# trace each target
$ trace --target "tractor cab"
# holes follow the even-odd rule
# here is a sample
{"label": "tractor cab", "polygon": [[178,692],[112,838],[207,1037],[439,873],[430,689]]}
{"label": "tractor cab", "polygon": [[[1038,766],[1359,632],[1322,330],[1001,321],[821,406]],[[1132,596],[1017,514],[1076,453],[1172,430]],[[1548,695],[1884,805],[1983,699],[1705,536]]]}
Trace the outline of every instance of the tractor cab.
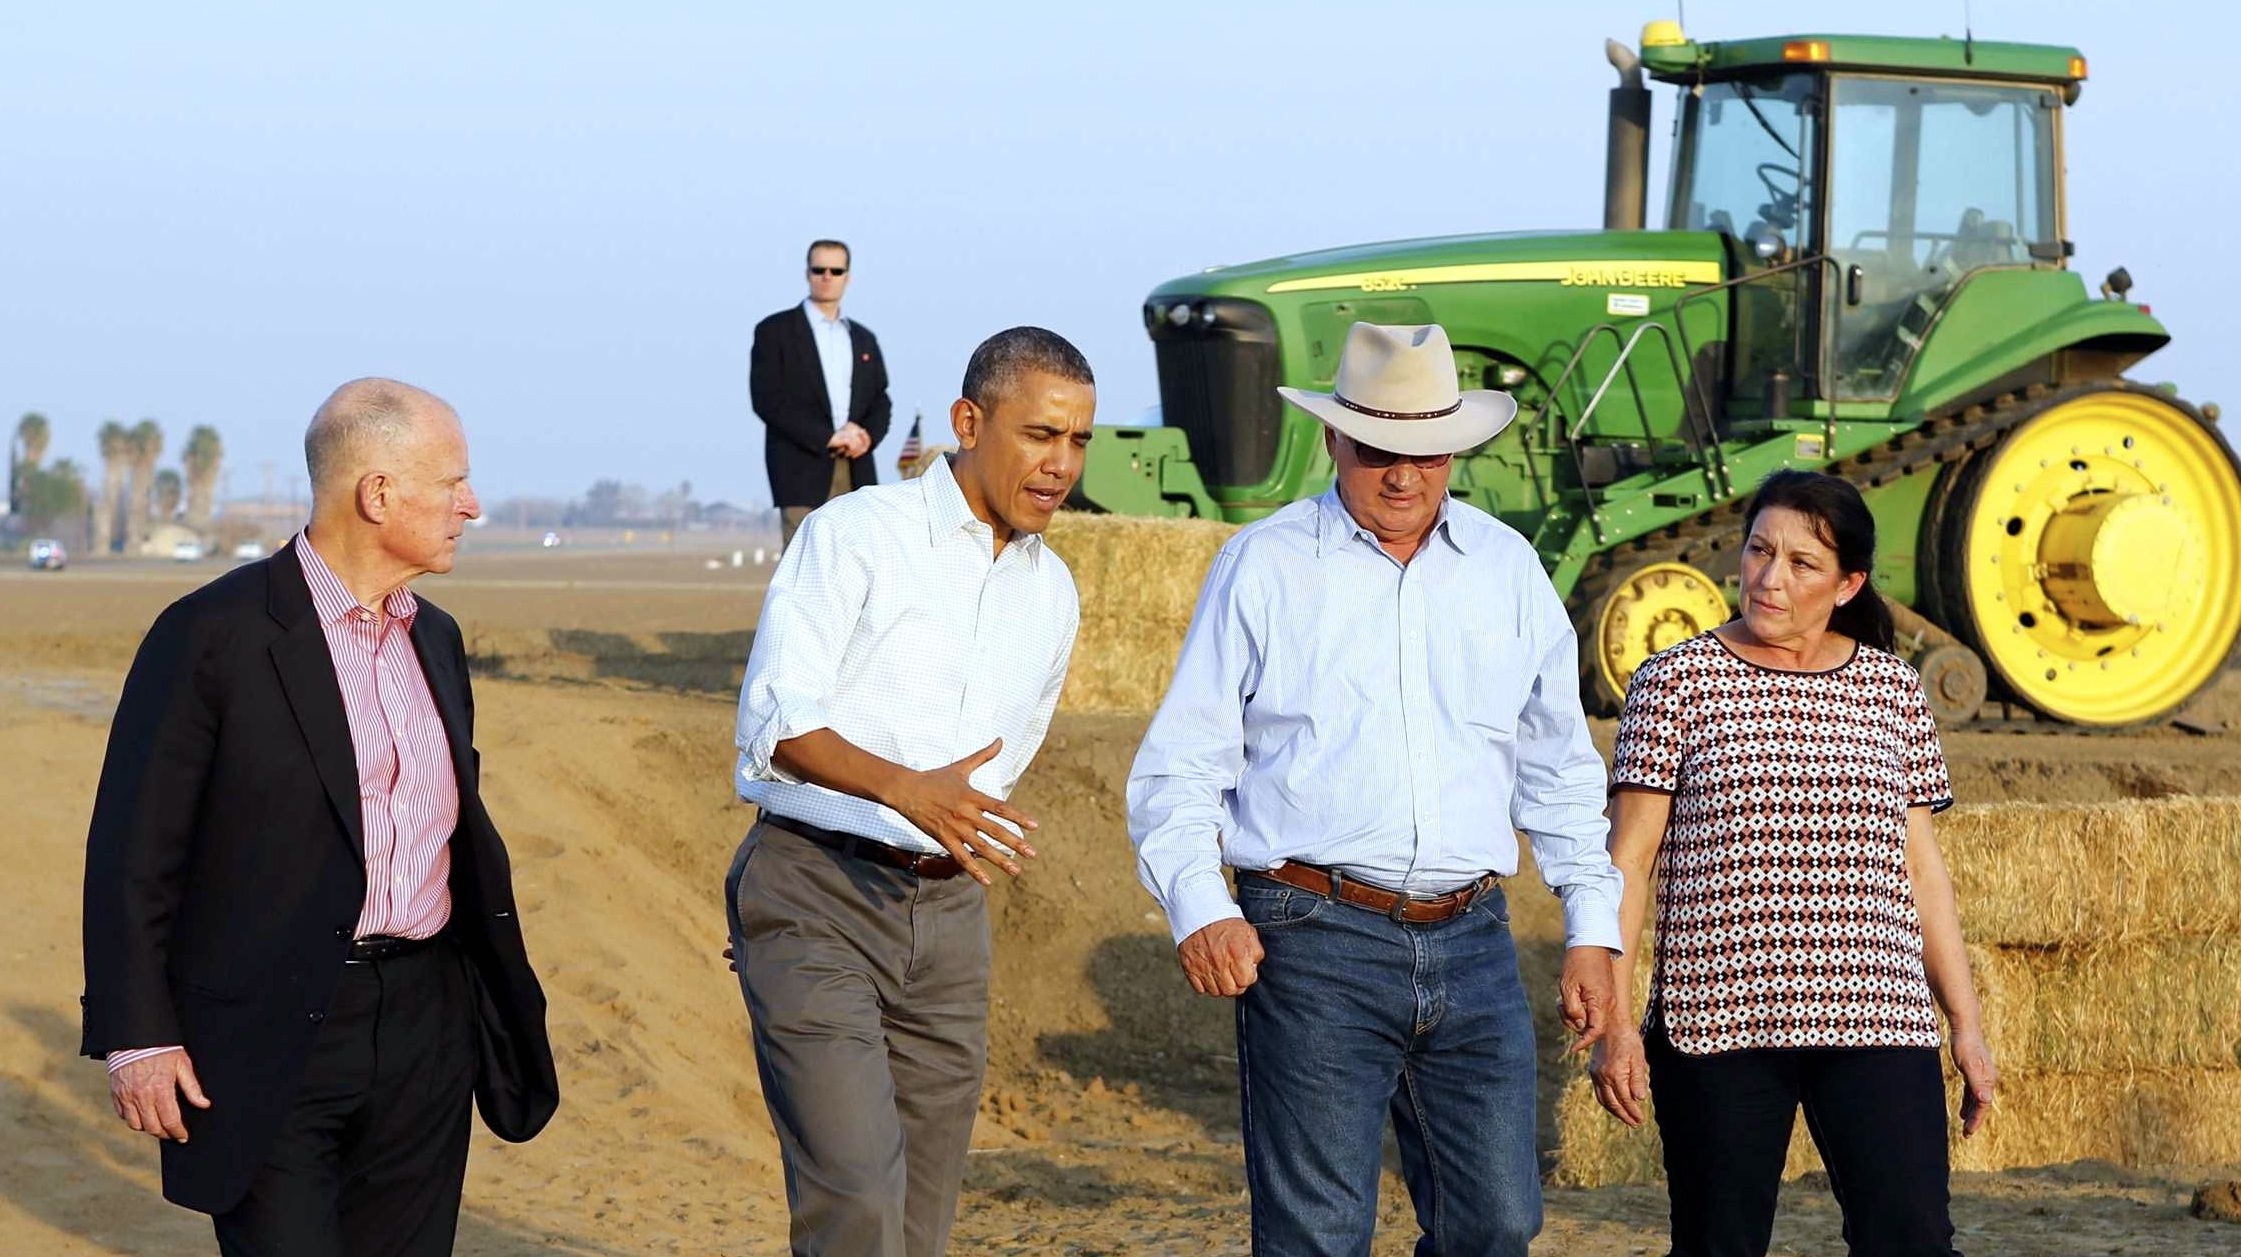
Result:
{"label": "tractor cab", "polygon": [[1970,276],[1990,268],[2061,268],[2070,251],[2063,234],[2059,152],[2061,107],[2077,95],[2085,60],[2068,48],[1814,35],[1695,46],[1667,22],[1647,29],[1640,59],[1654,78],[1682,87],[1668,224],[1673,230],[1717,232],[1728,240],[1739,275],[1729,415],[1777,417],[1797,401],[1894,403],[1939,311]]}

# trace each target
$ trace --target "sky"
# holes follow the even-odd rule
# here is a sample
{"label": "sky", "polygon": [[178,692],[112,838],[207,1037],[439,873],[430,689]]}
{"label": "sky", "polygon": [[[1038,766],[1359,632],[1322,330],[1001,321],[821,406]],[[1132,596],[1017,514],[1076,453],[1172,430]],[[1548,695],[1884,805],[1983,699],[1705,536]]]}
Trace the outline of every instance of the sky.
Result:
{"label": "sky", "polygon": [[[877,332],[889,363],[897,427],[879,454],[888,467],[915,410],[939,438],[971,347],[1003,326],[1042,323],[1080,344],[1098,375],[1100,421],[1133,422],[1159,399],[1139,306],[1153,286],[1201,268],[1328,246],[1463,232],[1598,225],[1608,70],[1601,44],[1679,10],[1699,40],[1821,31],[1960,36],[1964,0],[1475,3],[979,4],[658,3],[108,4],[17,6],[0,53],[0,417],[39,409],[55,429],[51,455],[98,467],[93,432],[105,418],[160,421],[173,459],[190,425],[218,427],[235,496],[300,481],[302,426],[332,386],[358,375],[392,375],[437,391],[461,410],[483,499],[576,495],[602,476],[757,507],[770,500],[746,380],[752,324],[803,297],[802,247],[820,235],[848,240],[856,261],[844,312]],[[2089,288],[2122,263],[2175,342],[2133,372],[2202,401],[2231,396],[2240,319],[2214,248],[2241,181],[2227,149],[2236,122],[2224,32],[2196,5],[1972,0],[1976,36],[2080,46],[2092,75],[2067,124],[2069,233]],[[1673,95],[1660,88],[1653,125],[1652,206],[1663,205]]]}

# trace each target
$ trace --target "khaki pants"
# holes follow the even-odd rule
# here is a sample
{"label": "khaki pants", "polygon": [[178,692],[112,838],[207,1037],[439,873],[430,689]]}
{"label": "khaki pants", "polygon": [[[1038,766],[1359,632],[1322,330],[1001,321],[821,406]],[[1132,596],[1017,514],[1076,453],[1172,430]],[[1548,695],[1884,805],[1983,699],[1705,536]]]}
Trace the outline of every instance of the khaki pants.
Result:
{"label": "khaki pants", "polygon": [[841,854],[759,821],[742,842],[727,882],[731,934],[764,1098],[780,1142],[791,1217],[791,1251],[799,1257],[937,1257],[947,1246],[985,1070],[990,937],[984,892],[969,876],[932,880]]}
{"label": "khaki pants", "polygon": [[[850,491],[853,487],[852,459],[836,456],[833,460],[833,473],[827,495],[827,502]],[[781,511],[782,536],[781,549],[789,546],[801,523],[815,508],[811,507],[783,507]]]}

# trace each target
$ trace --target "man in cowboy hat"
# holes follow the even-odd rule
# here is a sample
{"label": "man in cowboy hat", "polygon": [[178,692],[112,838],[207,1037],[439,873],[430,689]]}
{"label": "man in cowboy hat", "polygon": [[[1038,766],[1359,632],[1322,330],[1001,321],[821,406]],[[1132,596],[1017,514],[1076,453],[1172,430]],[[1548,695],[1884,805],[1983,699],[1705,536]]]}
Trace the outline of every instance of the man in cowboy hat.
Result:
{"label": "man in cowboy hat", "polygon": [[1236,998],[1244,1138],[1255,1254],[1367,1254],[1374,1231],[1383,1128],[1390,1113],[1427,1252],[1523,1255],[1542,1221],[1535,1144],[1535,1043],[1500,881],[1517,871],[1516,830],[1530,837],[1539,874],[1562,898],[1568,936],[1559,996],[1576,1051],[1598,1040],[1617,1015],[1612,983],[1622,879],[1606,855],[1605,774],[1579,705],[1574,630],[1532,547],[1509,527],[1446,493],[1453,454],[1488,443],[1515,418],[1515,401],[1499,391],[1461,392],[1444,329],[1353,325],[1330,393],[1278,391],[1322,420],[1334,486],[1243,529],[1219,552],[1205,581],[1171,687],[1135,759],[1127,794],[1142,880],[1167,913],[1185,976],[1200,994]]}

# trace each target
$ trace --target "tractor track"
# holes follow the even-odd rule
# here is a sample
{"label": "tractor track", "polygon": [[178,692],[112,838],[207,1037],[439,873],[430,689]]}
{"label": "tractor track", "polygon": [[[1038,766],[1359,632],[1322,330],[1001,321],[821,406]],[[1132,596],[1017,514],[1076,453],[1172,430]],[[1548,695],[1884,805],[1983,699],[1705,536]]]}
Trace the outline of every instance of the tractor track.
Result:
{"label": "tractor track", "polygon": [[[2150,393],[2169,402],[2178,400],[2127,381],[2101,379],[2060,386],[2035,384],[1935,417],[1877,447],[1829,465],[1825,470],[1849,479],[1863,489],[1881,487],[1909,475],[1944,468],[1994,446],[2003,436],[2048,406],[2076,394],[2114,389]],[[1615,716],[1619,697],[1609,694],[1588,650],[1596,639],[1594,616],[1603,599],[1626,574],[1651,563],[1682,562],[1724,581],[1724,555],[1741,544],[1746,494],[1591,557],[1568,602],[1581,643],[1582,691],[1606,709],[1601,714]],[[2138,724],[2111,727],[2081,726],[2039,716],[2018,702],[2002,702],[2004,708],[2023,717],[1981,718],[1945,726],[1950,731],[2098,736],[2131,733],[2172,724],[2172,715]],[[2240,648],[2228,666],[2241,658]]]}

